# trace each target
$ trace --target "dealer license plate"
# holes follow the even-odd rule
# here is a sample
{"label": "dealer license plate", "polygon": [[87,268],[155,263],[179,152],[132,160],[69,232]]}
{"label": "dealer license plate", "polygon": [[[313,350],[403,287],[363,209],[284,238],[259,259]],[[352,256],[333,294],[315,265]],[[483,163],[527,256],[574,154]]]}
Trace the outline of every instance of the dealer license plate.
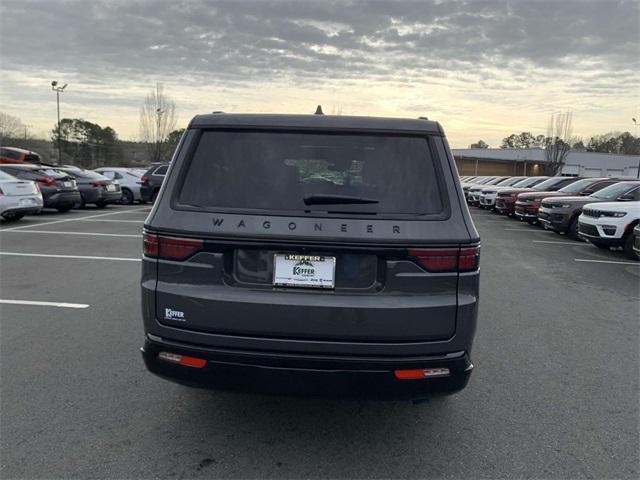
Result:
{"label": "dealer license plate", "polygon": [[113,184],[108,184],[106,188],[107,191],[114,191],[116,190],[116,186]]}
{"label": "dealer license plate", "polygon": [[335,267],[336,261],[335,257],[329,256],[301,255],[297,254],[274,254],[274,285],[279,286],[305,287],[318,288],[334,288],[335,282]]}
{"label": "dealer license plate", "polygon": [[21,206],[28,206],[33,205],[37,202],[34,199],[30,198],[22,198],[24,199],[20,199],[19,204]]}

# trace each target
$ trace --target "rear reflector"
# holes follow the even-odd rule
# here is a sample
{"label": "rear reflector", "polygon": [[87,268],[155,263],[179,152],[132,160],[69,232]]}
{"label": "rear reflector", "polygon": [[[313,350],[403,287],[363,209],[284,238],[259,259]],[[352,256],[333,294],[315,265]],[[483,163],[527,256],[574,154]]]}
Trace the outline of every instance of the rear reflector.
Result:
{"label": "rear reflector", "polygon": [[172,260],[184,260],[201,250],[204,245],[204,241],[200,239],[194,239],[178,237],[172,237],[154,234],[147,232],[143,232],[143,251],[146,256]]}
{"label": "rear reflector", "polygon": [[404,380],[416,379],[433,378],[449,376],[451,371],[448,368],[440,367],[438,368],[414,369],[399,370],[395,370],[394,374],[397,379]]}
{"label": "rear reflector", "polygon": [[167,352],[161,352],[158,354],[158,358],[168,362],[196,368],[203,368],[207,363],[206,359],[181,355],[173,353]]}
{"label": "rear reflector", "polygon": [[476,270],[479,265],[480,246],[473,247],[455,248],[416,248],[408,250],[408,256],[410,257],[425,269],[431,272],[449,272],[456,271],[463,272]]}

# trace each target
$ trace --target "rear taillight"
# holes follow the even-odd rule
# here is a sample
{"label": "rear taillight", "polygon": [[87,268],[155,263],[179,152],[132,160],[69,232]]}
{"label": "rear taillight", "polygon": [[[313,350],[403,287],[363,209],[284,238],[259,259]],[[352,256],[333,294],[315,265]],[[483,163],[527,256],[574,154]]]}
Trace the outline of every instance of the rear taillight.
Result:
{"label": "rear taillight", "polygon": [[452,248],[416,248],[408,250],[408,256],[428,271],[433,272],[451,272],[456,271],[461,272],[465,272],[477,270],[479,266],[479,262],[480,246],[472,246],[474,247]]}
{"label": "rear taillight", "polygon": [[38,183],[41,183],[45,185],[52,186],[56,184],[56,180],[52,178],[42,176],[44,177],[39,177],[37,180]]}
{"label": "rear taillight", "polygon": [[0,187],[0,195],[4,195],[4,193]]}
{"label": "rear taillight", "polygon": [[140,182],[143,183],[147,183],[149,181],[149,177],[145,176],[141,176],[140,178]]}
{"label": "rear taillight", "polygon": [[203,249],[204,244],[203,240],[178,237],[172,237],[154,234],[147,232],[143,233],[143,251],[146,256],[172,260],[184,260]]}
{"label": "rear taillight", "polygon": [[144,232],[143,235],[143,251],[144,255],[151,257],[158,257],[159,250],[158,247],[158,236],[155,234]]}
{"label": "rear taillight", "polygon": [[202,368],[206,366],[207,360],[202,358],[188,356],[177,354],[170,352],[160,352],[158,355],[158,359],[168,362],[181,365],[186,366],[197,368]]}
{"label": "rear taillight", "polygon": [[479,264],[480,246],[475,246],[473,247],[465,247],[460,249],[458,260],[458,271],[462,272],[478,270]]}
{"label": "rear taillight", "polygon": [[91,186],[96,187],[106,187],[106,184],[102,182],[91,182]]}
{"label": "rear taillight", "polygon": [[436,368],[414,369],[407,369],[395,370],[394,373],[395,377],[400,380],[409,380],[429,378],[446,377],[450,375],[450,371],[449,368],[443,367]]}
{"label": "rear taillight", "polygon": [[41,192],[40,188],[38,183],[34,183],[36,191],[39,193]]}

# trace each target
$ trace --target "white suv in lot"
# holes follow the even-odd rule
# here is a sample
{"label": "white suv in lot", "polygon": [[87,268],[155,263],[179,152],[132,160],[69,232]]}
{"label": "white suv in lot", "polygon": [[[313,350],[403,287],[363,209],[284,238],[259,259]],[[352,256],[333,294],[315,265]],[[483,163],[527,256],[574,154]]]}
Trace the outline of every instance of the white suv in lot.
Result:
{"label": "white suv in lot", "polygon": [[579,218],[579,236],[600,248],[607,249],[611,247],[622,247],[626,256],[633,259],[638,259],[633,249],[633,229],[640,220],[640,201],[633,201],[629,202],[611,202],[586,204]]}

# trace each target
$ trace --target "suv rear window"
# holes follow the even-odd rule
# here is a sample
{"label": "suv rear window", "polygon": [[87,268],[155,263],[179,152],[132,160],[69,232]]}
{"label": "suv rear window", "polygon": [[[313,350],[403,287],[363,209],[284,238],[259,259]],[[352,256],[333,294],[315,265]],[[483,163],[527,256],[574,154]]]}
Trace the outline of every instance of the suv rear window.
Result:
{"label": "suv rear window", "polygon": [[[204,131],[189,165],[178,199],[181,205],[208,208],[229,208],[247,210],[340,212],[391,214],[435,214],[443,211],[443,203],[434,162],[426,138],[417,136],[272,132]],[[331,196],[363,198],[372,201],[365,204],[348,203],[332,204],[305,204],[305,197]]]}

